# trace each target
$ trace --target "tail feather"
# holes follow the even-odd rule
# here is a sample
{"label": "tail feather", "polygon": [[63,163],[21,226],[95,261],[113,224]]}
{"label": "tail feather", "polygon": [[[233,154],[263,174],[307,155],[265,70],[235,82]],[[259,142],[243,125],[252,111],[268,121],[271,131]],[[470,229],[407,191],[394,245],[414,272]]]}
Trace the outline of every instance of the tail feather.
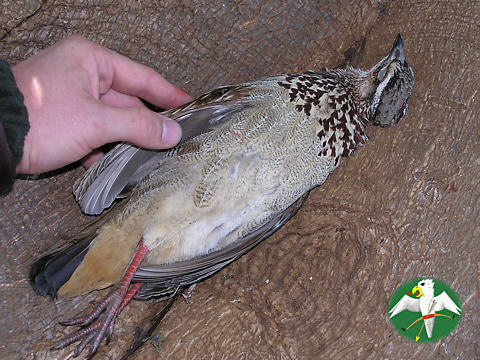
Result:
{"label": "tail feather", "polygon": [[35,291],[42,296],[48,295],[55,299],[58,290],[63,284],[67,282],[75,270],[80,264],[87,253],[90,244],[96,235],[93,234],[77,242],[73,243],[67,247],[54,252],[41,258],[32,264],[30,275],[30,280]]}

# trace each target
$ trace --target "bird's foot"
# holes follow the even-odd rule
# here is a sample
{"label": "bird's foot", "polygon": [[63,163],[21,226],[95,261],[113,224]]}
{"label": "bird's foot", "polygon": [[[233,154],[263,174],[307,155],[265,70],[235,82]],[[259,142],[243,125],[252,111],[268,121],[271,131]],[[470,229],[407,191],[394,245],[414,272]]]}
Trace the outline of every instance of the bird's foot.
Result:
{"label": "bird's foot", "polygon": [[102,339],[106,337],[107,343],[113,333],[115,320],[118,315],[133,297],[142,283],[135,283],[127,292],[125,287],[120,286],[115,289],[96,307],[94,311],[87,315],[61,322],[62,325],[69,326],[78,325],[84,327],[60,341],[51,349],[58,350],[78,341],[82,340],[75,350],[74,355],[78,356],[88,344],[91,344],[89,354],[95,353]]}
{"label": "bird's foot", "polygon": [[69,326],[78,325],[82,327],[81,329],[55,344],[52,350],[57,350],[81,340],[74,353],[75,357],[79,355],[88,344],[90,344],[89,356],[92,356],[97,350],[101,342],[105,338],[109,341],[113,333],[115,320],[118,315],[134,296],[143,283],[135,283],[129,288],[132,279],[141,262],[148,251],[148,249],[141,240],[133,258],[120,284],[96,307],[92,313],[61,322],[62,325]]}

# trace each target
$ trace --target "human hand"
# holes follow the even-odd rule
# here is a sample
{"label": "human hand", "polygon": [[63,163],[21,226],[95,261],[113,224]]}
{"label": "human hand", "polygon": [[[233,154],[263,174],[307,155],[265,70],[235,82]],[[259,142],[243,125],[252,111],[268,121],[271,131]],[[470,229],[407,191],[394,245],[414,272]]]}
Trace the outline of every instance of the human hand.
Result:
{"label": "human hand", "polygon": [[93,43],[75,34],[63,40],[32,57],[16,65],[12,69],[18,87],[24,96],[24,102],[28,112],[30,129],[25,139],[22,159],[17,168],[17,173],[29,174],[45,172],[59,168],[80,159],[87,168],[102,155],[96,149],[107,143],[118,141],[127,141],[142,147],[154,149],[162,149],[174,146],[181,139],[181,128],[176,122],[149,110],[143,105],[139,98],[166,109],[180,105],[192,99],[188,94],[168,82],[152,69]]}

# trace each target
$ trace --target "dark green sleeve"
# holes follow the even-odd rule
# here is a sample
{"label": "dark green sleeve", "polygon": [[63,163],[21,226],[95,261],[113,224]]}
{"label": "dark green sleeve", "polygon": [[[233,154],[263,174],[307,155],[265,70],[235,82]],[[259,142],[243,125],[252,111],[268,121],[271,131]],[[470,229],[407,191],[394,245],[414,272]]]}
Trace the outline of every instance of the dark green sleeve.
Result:
{"label": "dark green sleeve", "polygon": [[29,129],[28,114],[23,102],[23,96],[17,87],[15,80],[8,64],[4,61],[0,59],[0,195],[7,193],[10,189],[14,180],[16,167],[22,159],[24,140]]}

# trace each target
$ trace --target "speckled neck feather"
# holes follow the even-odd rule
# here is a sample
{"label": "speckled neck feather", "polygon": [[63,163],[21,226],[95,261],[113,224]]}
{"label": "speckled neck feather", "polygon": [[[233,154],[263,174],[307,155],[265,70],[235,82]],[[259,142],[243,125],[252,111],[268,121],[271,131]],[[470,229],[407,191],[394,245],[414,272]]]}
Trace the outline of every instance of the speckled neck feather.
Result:
{"label": "speckled neck feather", "polygon": [[301,74],[288,75],[285,80],[278,82],[279,86],[289,90],[290,101],[296,103],[296,110],[310,116],[313,111],[320,109],[322,102],[326,101],[331,112],[318,120],[320,125],[317,135],[324,149],[319,155],[334,157],[337,163],[339,156],[350,156],[355,150],[357,145],[369,140],[364,131],[364,125],[374,111],[369,106],[366,92],[364,88],[368,82],[368,73],[358,70],[327,70],[320,72],[308,72]]}

